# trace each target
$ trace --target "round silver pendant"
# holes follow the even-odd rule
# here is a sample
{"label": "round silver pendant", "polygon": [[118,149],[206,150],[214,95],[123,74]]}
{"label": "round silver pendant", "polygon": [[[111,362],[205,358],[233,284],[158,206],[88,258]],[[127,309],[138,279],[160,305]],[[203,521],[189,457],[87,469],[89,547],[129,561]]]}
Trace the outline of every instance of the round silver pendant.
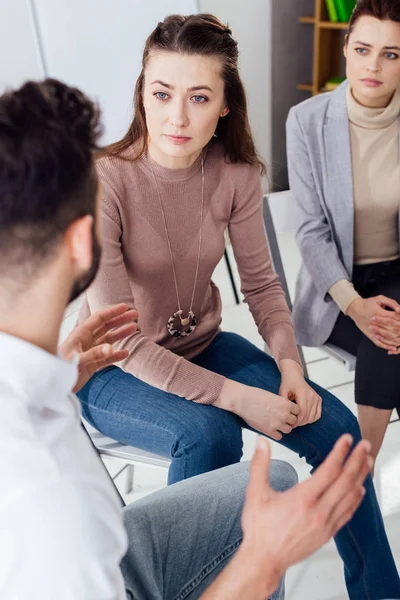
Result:
{"label": "round silver pendant", "polygon": [[[188,317],[184,318],[182,317],[183,311],[179,310],[172,315],[168,320],[167,324],[167,328],[170,335],[176,338],[181,338],[189,336],[196,328],[197,322],[195,315],[192,311],[189,312]],[[178,320],[181,326],[178,329],[175,325]]]}

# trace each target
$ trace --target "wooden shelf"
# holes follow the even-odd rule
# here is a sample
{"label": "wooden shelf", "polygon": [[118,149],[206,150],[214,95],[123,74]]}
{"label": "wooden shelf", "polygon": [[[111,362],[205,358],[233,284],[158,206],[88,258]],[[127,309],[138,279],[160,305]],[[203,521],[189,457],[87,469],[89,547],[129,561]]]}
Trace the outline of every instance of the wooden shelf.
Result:
{"label": "wooden shelf", "polygon": [[297,85],[297,89],[301,91],[313,92],[313,87],[312,83],[301,83]]}
{"label": "wooden shelf", "polygon": [[316,17],[299,17],[299,22],[303,24],[312,24],[314,25],[316,21],[315,18]]}
{"label": "wooden shelf", "polygon": [[321,21],[317,22],[315,17],[299,17],[299,23],[304,24],[309,24],[316,25],[321,28],[326,29],[331,29],[348,30],[348,22],[341,22]]}
{"label": "wooden shelf", "polygon": [[318,23],[318,27],[325,29],[346,30],[348,29],[348,23],[346,22],[337,22],[325,21],[321,21]]}
{"label": "wooden shelf", "polygon": [[314,0],[315,4],[314,16],[300,16],[298,21],[302,24],[306,24],[313,25],[313,54],[312,77],[312,84],[308,83],[298,83],[297,89],[305,92],[309,92],[314,95],[320,93],[324,90],[326,82],[335,77],[341,77],[345,76],[342,56],[343,52],[343,35],[348,29],[348,23],[338,22],[331,22],[329,19],[329,13],[327,9],[326,0]]}

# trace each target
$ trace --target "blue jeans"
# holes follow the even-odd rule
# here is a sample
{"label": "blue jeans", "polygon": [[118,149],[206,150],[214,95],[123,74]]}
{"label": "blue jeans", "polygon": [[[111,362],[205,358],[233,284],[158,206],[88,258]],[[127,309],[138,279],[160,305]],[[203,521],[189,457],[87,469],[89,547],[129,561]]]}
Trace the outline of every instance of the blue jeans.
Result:
{"label": "blue jeans", "polygon": [[[175,482],[240,461],[242,453],[242,427],[248,427],[240,418],[231,413],[212,406],[196,404],[148,385],[116,367],[109,367],[95,374],[79,393],[84,417],[96,428],[112,438],[172,458],[168,483]],[[344,562],[347,589],[351,600],[390,598],[400,599],[400,582],[389,545],[371,477],[365,483],[367,493],[352,520],[335,537],[337,548]],[[265,389],[277,394],[280,386],[280,373],[273,359],[239,335],[223,332],[192,362],[241,383]],[[357,443],[361,436],[356,418],[335,396],[315,384],[310,383],[323,399],[322,418],[315,423],[294,429],[290,434],[284,435],[280,443],[289,448],[305,459],[312,468],[316,468],[325,458],[340,435],[348,431]]]}
{"label": "blue jeans", "polygon": [[[129,541],[128,551],[121,565],[127,589],[134,600],[194,600],[200,597],[232,559],[242,540],[241,519],[245,493],[249,477],[249,463],[240,463],[186,480],[163,489],[127,506],[124,510],[124,519]],[[269,478],[272,488],[283,492],[297,483],[296,471],[288,464],[282,461],[272,461]],[[284,600],[284,579],[272,596],[270,600]]]}

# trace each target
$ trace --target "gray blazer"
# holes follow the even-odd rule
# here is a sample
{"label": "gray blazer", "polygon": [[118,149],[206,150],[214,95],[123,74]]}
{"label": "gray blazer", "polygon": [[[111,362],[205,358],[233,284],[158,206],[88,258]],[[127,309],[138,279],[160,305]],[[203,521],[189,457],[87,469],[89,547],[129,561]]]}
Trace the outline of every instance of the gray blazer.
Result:
{"label": "gray blazer", "polygon": [[346,97],[347,80],[333,92],[325,93],[304,101],[290,110],[287,122],[287,151],[290,187],[298,219],[297,242],[304,262],[297,280],[293,317],[298,344],[308,346],[322,345],[330,335],[340,311],[328,292],[331,286],[340,279],[352,279],[354,247],[354,205],[350,137]]}

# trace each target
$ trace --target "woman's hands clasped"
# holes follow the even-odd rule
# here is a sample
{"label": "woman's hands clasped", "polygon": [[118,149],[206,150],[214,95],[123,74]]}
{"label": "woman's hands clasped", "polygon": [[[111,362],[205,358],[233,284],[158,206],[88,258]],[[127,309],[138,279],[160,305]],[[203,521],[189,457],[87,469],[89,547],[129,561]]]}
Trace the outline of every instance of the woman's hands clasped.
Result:
{"label": "woman's hands clasped", "polygon": [[227,379],[219,397],[214,406],[230,411],[238,415],[252,428],[278,441],[282,439],[283,434],[288,434],[296,427],[315,422],[321,417],[322,407],[321,397],[313,390],[305,380],[301,366],[293,360],[285,359],[280,363],[282,378],[278,395],[259,388],[246,385]]}
{"label": "woman's hands clasped", "polygon": [[300,410],[297,416],[296,427],[312,423],[320,419],[322,412],[322,399],[312,387],[305,380],[302,368],[297,362],[289,359],[282,359],[280,365],[282,378],[279,391],[279,395],[296,403]]}
{"label": "woman's hands clasped", "polygon": [[386,350],[392,355],[400,353],[400,305],[394,300],[382,295],[366,299],[362,298],[355,299],[348,307],[346,314],[351,317],[359,329],[378,347]]}

